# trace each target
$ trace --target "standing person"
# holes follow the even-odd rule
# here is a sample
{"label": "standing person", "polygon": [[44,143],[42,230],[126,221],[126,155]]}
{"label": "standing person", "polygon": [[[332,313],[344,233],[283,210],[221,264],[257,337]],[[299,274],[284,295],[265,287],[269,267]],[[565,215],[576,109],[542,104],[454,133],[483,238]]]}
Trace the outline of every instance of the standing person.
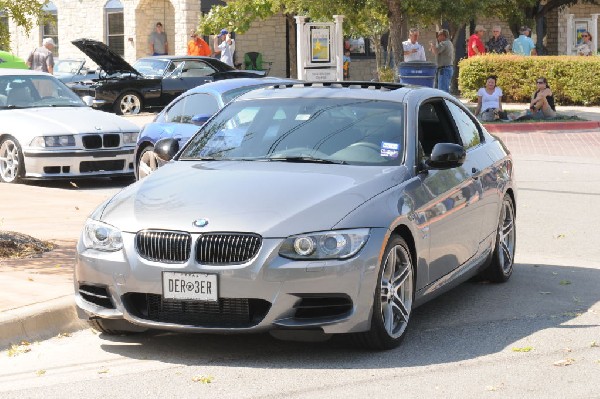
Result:
{"label": "standing person", "polygon": [[150,54],[155,55],[153,56],[160,55],[164,55],[168,54],[168,43],[166,34],[163,30],[163,26],[161,22],[157,22],[155,26],[155,31],[152,32],[149,39],[150,49]]}
{"label": "standing person", "polygon": [[577,54],[581,56],[589,56],[593,55],[592,41],[592,37],[590,33],[586,31],[581,34],[582,39],[582,43],[577,46]]}
{"label": "standing person", "polygon": [[513,52],[516,54],[526,56],[533,56],[537,55],[535,45],[533,41],[529,36],[531,32],[530,28],[526,26],[522,26],[520,29],[520,36],[512,42]]}
{"label": "standing person", "polygon": [[409,31],[409,39],[403,42],[404,60],[405,62],[418,61],[426,61],[425,51],[423,46],[418,43],[419,31],[417,28],[411,28]]}
{"label": "standing person", "polygon": [[383,66],[388,67],[392,69],[394,68],[394,61],[393,52],[390,45],[389,40],[389,30],[382,35],[380,39],[380,43],[382,50]]}
{"label": "standing person", "polygon": [[191,30],[190,35],[191,39],[187,45],[187,55],[198,56],[210,56],[212,52],[210,47],[206,41],[199,37],[195,30]]}
{"label": "standing person", "polygon": [[552,92],[545,77],[540,77],[536,79],[536,90],[533,94],[530,104],[530,110],[534,118],[553,118],[556,116],[556,112],[553,93]]}
{"label": "standing person", "polygon": [[499,118],[499,114],[503,112],[501,99],[503,94],[501,89],[496,86],[497,78],[495,75],[491,75],[486,78],[485,87],[479,89],[477,93],[478,101],[475,113],[477,117],[483,121],[491,121]]}
{"label": "standing person", "polygon": [[31,70],[43,71],[48,73],[53,74],[54,61],[53,56],[52,50],[55,48],[55,44],[52,38],[44,38],[42,42],[42,46],[32,51],[29,55],[26,63]]}
{"label": "standing person", "polygon": [[344,51],[343,62],[343,79],[345,80],[349,80],[350,78],[349,73],[349,69],[351,61],[351,57],[350,56],[351,54],[349,49],[348,49]]}
{"label": "standing person", "polygon": [[[215,54],[220,54],[220,60],[230,66],[234,68],[234,63],[233,59],[235,50],[235,40],[231,38],[231,33],[226,30],[227,29],[222,29],[219,35],[215,37],[214,42],[214,50]],[[219,45],[219,39],[223,39],[223,40]]]}
{"label": "standing person", "polygon": [[449,40],[449,30],[443,29],[437,32],[437,45],[430,41],[430,50],[436,57],[436,61],[438,66],[437,71],[437,88],[448,93],[450,92],[450,85],[454,72],[454,52],[455,54],[453,43]]}
{"label": "standing person", "polygon": [[492,31],[493,36],[489,39],[486,45],[487,52],[492,53],[496,53],[501,54],[506,53],[510,50],[510,46],[507,40],[501,33],[501,26],[493,26]]}
{"label": "standing person", "polygon": [[468,41],[467,48],[469,58],[474,56],[479,55],[485,54],[485,47],[482,40],[484,34],[486,30],[482,25],[477,25],[474,30],[474,33],[470,37]]}

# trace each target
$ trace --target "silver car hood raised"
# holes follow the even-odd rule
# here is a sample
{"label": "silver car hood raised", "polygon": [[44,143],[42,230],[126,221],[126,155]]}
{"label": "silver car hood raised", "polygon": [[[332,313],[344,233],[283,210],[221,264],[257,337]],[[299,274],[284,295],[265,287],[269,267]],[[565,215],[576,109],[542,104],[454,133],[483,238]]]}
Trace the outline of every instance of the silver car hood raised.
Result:
{"label": "silver car hood raised", "polygon": [[[101,220],[127,232],[133,233],[145,229],[155,229],[197,232],[254,232],[266,237],[280,237],[307,232],[329,230],[351,211],[374,196],[403,181],[407,175],[404,167],[374,167],[320,164],[305,164],[274,162],[203,162],[179,161],[162,167],[148,177],[126,188],[109,201],[104,210],[98,209],[96,213],[102,212]],[[195,227],[193,221],[206,218],[209,224],[203,228]]]}
{"label": "silver car hood raised", "polygon": [[[0,120],[3,126],[16,135],[20,139],[25,135],[37,136],[48,135],[58,135],[88,133],[121,132],[132,132],[140,130],[137,125],[118,116],[86,107],[38,107],[0,111]],[[24,139],[20,142],[29,142]]]}

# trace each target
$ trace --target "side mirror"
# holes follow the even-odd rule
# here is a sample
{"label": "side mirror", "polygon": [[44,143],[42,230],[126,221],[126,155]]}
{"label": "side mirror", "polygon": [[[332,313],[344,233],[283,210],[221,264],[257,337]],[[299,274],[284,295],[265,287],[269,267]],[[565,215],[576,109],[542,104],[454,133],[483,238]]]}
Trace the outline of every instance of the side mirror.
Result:
{"label": "side mirror", "polygon": [[203,126],[208,120],[213,115],[205,114],[197,114],[199,115],[194,115],[191,119],[192,124],[199,126]]}
{"label": "side mirror", "polygon": [[177,139],[169,138],[159,139],[155,144],[154,153],[161,161],[166,162],[170,161],[177,153],[179,150],[179,142]]}
{"label": "side mirror", "polygon": [[462,145],[451,143],[439,143],[434,146],[430,157],[426,162],[427,166],[432,169],[447,169],[457,167],[464,163],[466,156],[466,152]]}
{"label": "side mirror", "polygon": [[94,101],[94,97],[90,96],[85,96],[81,98],[82,100],[86,105],[91,107],[92,106]]}

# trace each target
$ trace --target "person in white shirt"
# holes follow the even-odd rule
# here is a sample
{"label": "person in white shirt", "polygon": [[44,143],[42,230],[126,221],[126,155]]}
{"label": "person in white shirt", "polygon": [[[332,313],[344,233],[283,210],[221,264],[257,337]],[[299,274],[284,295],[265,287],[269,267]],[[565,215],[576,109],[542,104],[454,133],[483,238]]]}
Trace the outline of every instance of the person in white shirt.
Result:
{"label": "person in white shirt", "polygon": [[416,28],[411,28],[409,31],[409,39],[403,42],[404,60],[405,62],[418,61],[426,61],[425,48],[417,41],[419,34],[419,30]]}
{"label": "person in white shirt", "polygon": [[[214,54],[220,54],[220,60],[230,66],[234,68],[234,62],[233,58],[235,50],[235,40],[231,38],[231,33],[226,30],[227,29],[222,29],[220,33],[214,40]],[[223,40],[219,45],[218,40],[223,37]]]}
{"label": "person in white shirt", "polygon": [[494,120],[499,118],[499,114],[503,112],[501,99],[503,94],[501,89],[496,86],[497,76],[491,75],[486,78],[485,87],[480,88],[477,93],[478,99],[477,108],[476,106],[475,115],[480,119],[486,121]]}

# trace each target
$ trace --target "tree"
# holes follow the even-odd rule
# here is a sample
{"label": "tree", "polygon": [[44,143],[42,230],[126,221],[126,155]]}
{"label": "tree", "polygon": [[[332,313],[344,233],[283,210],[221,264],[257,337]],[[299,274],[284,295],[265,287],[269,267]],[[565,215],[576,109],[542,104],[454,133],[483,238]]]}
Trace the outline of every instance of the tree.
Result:
{"label": "tree", "polygon": [[[43,9],[48,0],[0,0],[0,11],[3,15],[16,23],[20,27],[24,28],[27,33],[29,33],[35,24],[38,24],[43,21],[45,15]],[[10,49],[10,35],[8,28],[5,24],[0,23],[0,48]]]}

